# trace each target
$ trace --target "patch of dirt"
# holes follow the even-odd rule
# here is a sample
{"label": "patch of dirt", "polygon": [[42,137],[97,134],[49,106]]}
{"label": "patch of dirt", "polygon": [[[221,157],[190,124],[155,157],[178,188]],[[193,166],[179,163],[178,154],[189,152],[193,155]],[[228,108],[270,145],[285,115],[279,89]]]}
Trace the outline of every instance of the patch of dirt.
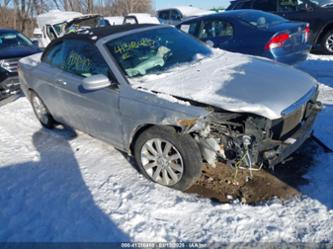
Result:
{"label": "patch of dirt", "polygon": [[280,180],[269,172],[264,170],[253,172],[253,178],[249,179],[250,175],[250,171],[240,170],[235,178],[235,169],[224,164],[219,164],[214,168],[205,165],[203,169],[203,173],[200,178],[187,192],[192,193],[196,193],[203,197],[212,199],[223,203],[230,202],[236,199],[240,200],[243,203],[254,204],[258,202],[271,199],[275,197],[286,199],[299,195],[299,191]]}
{"label": "patch of dirt", "polygon": [[310,140],[303,145],[301,149],[297,152],[283,164],[276,166],[274,171],[264,169],[253,172],[253,178],[249,179],[251,173],[247,170],[239,170],[235,178],[236,171],[233,167],[220,163],[214,168],[205,165],[203,168],[203,173],[196,183],[186,192],[191,193],[195,193],[202,197],[211,199],[223,203],[227,203],[237,199],[244,203],[251,204],[255,204],[262,201],[270,200],[276,197],[283,200],[289,199],[301,194],[297,189],[298,186],[308,184],[308,181],[303,177],[311,166],[313,165],[314,155],[318,149],[318,144]]}

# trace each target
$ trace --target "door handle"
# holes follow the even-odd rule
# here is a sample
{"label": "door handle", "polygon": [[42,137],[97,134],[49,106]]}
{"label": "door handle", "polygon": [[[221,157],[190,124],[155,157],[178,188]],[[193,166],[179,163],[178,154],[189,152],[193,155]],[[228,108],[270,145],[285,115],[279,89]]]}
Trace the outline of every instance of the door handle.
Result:
{"label": "door handle", "polygon": [[64,81],[60,79],[56,80],[56,83],[60,85],[67,85],[67,82]]}

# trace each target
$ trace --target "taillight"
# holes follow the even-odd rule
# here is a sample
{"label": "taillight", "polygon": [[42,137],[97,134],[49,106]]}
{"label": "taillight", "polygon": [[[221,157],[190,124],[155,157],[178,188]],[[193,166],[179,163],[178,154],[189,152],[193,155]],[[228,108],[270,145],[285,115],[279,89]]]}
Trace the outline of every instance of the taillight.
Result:
{"label": "taillight", "polygon": [[290,35],[287,33],[282,33],[275,36],[266,44],[265,49],[265,50],[269,50],[272,49],[282,47],[286,41],[290,38]]}
{"label": "taillight", "polygon": [[308,34],[310,33],[310,24],[307,24],[305,29],[305,33]]}
{"label": "taillight", "polygon": [[310,24],[307,24],[305,30],[304,29],[305,35],[305,41],[307,42],[309,40],[310,30],[311,32],[310,28]]}

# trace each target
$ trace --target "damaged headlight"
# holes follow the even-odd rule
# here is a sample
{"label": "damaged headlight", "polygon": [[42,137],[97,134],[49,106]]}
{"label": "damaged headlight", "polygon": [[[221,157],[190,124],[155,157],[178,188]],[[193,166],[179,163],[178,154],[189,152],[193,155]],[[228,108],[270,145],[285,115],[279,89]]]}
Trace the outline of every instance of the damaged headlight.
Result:
{"label": "damaged headlight", "polygon": [[197,132],[201,134],[203,137],[208,136],[209,132],[210,132],[210,128],[206,120],[205,120],[201,118],[197,119],[185,119],[179,120],[178,119],[177,124],[184,128],[184,133],[190,133]]}

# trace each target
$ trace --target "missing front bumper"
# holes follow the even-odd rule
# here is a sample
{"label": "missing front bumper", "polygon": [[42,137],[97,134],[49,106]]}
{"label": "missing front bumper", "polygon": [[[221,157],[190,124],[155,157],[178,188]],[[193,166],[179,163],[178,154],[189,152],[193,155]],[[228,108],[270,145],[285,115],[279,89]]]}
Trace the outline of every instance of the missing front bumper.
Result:
{"label": "missing front bumper", "polygon": [[282,162],[301,147],[307,139],[311,137],[313,131],[313,127],[317,114],[321,110],[321,106],[318,102],[318,106],[297,131],[291,136],[283,142],[274,140],[265,141],[265,143],[275,146],[275,148],[263,152],[263,157],[267,165],[272,168],[278,164]]}

